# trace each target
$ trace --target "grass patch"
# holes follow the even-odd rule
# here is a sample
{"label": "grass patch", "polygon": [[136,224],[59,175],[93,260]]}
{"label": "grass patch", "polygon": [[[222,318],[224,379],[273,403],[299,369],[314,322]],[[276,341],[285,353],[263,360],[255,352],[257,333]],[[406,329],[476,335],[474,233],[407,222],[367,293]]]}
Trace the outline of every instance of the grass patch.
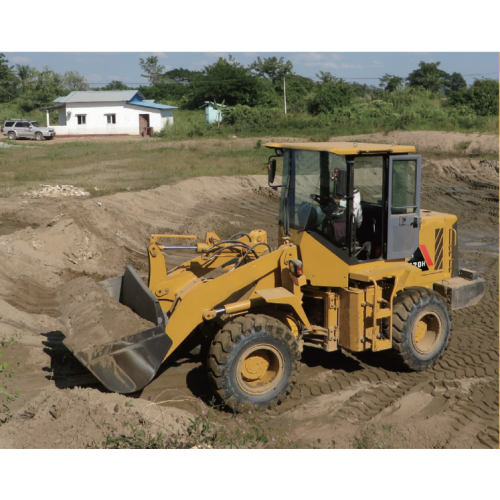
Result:
{"label": "grass patch", "polygon": [[[4,148],[0,151],[0,198],[15,195],[40,188],[40,184],[61,185],[71,185],[83,188],[94,197],[124,191],[148,189],[198,176],[266,175],[267,171],[264,165],[270,151],[263,147],[262,140],[241,142],[219,138],[219,140],[206,140],[202,138],[188,144],[172,142],[167,144],[160,138],[103,142],[97,141],[85,141],[41,143],[36,147]],[[469,149],[465,142],[453,151],[420,151],[427,159],[447,159],[468,157],[478,159],[498,160],[498,155]],[[326,136],[314,136],[318,140],[327,140]],[[281,162],[278,162],[278,175],[281,175]]]}
{"label": "grass patch", "polygon": [[391,424],[385,423],[380,425],[370,425],[359,430],[358,431],[352,440],[352,446],[356,449],[397,449],[406,448],[406,439],[402,433],[394,426]]}
{"label": "grass patch", "polygon": [[40,148],[5,148],[0,156],[0,196],[4,197],[39,188],[41,184],[79,186],[94,195],[112,194],[119,191],[147,189],[193,177],[208,176],[267,174],[264,165],[269,152],[264,148],[256,149],[252,144],[245,147],[237,147],[229,141],[203,141],[191,144],[186,147],[182,144],[178,147],[166,146],[160,138],[147,141],[101,142],[66,142],[59,144],[40,143]]}

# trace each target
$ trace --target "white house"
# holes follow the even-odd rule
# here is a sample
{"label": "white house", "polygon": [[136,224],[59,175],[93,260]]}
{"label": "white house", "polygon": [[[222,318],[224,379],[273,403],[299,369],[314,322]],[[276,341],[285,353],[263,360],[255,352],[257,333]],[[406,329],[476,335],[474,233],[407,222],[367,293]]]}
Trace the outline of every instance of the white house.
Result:
{"label": "white house", "polygon": [[55,99],[56,105],[44,108],[47,112],[47,126],[50,126],[49,119],[49,110],[58,109],[58,125],[52,126],[56,131],[56,136],[81,135],[144,135],[152,129],[159,132],[167,123],[173,123],[173,111],[176,107],[156,103],[154,100],[146,100],[139,90],[122,90],[120,91],[73,91],[69,95]]}

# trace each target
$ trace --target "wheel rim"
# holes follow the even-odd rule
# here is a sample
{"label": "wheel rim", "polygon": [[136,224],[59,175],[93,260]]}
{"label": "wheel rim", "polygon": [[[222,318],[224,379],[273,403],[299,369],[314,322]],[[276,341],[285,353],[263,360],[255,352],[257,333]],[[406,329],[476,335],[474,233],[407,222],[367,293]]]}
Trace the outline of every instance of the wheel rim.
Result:
{"label": "wheel rim", "polygon": [[264,394],[275,388],[283,377],[285,363],[283,357],[277,348],[268,344],[262,344],[248,348],[242,355],[237,366],[237,382],[241,389],[247,393],[255,395]]}
{"label": "wheel rim", "polygon": [[416,351],[422,354],[428,354],[434,350],[441,340],[443,333],[443,327],[441,319],[435,312],[427,311],[418,317],[412,332],[412,342]]}
{"label": "wheel rim", "polygon": [[42,135],[39,133],[36,134],[36,139],[38,140],[42,140]]}
{"label": "wheel rim", "polygon": [[8,136],[10,140],[14,140],[15,139],[15,135],[13,133],[9,133]]}

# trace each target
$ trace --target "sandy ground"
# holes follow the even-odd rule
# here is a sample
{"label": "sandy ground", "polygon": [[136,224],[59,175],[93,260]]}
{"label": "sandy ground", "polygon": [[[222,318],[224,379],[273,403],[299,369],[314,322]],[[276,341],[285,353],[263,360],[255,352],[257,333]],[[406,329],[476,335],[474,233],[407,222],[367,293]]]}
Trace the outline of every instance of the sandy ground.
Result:
{"label": "sandy ground", "polygon": [[[15,416],[0,427],[0,448],[80,448],[100,443],[126,421],[138,423],[150,403],[162,400],[162,427],[180,433],[191,416],[199,414],[211,398],[202,364],[196,356],[174,357],[166,362],[153,382],[137,395],[129,396],[110,394],[87,372],[65,347],[53,292],[72,280],[86,276],[96,281],[122,274],[127,263],[133,265],[144,279],[147,272],[146,246],[151,232],[190,232],[202,237],[208,229],[225,236],[256,228],[267,229],[272,246],[276,245],[278,198],[268,187],[266,176],[198,178],[146,191],[121,193],[93,199],[15,197],[0,199],[0,310],[2,353],[10,368],[0,373],[0,384],[12,399],[0,410],[0,420],[11,413]],[[487,282],[486,295],[477,306],[453,313],[453,332],[449,348],[443,359],[431,370],[419,373],[397,371],[383,356],[366,353],[356,356],[305,349],[299,383],[290,397],[274,414],[262,416],[278,431],[305,446],[348,448],[366,444],[372,447],[445,448],[498,448],[498,162],[466,158],[423,161],[422,207],[459,215],[459,247],[461,267],[476,269]],[[398,141],[417,144],[417,150],[437,148],[454,150],[464,140],[482,151],[498,151],[498,137],[440,133],[435,141],[433,132],[372,134],[348,139],[378,142]],[[189,258],[185,251],[166,252],[167,267],[172,267]],[[254,144],[256,139],[241,139]]]}

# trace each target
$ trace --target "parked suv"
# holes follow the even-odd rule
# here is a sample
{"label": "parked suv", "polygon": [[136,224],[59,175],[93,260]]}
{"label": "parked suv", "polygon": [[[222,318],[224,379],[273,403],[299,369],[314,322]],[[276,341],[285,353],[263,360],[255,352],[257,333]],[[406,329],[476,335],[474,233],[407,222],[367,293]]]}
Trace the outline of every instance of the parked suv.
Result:
{"label": "parked suv", "polygon": [[1,128],[2,134],[7,136],[11,140],[16,140],[22,138],[36,139],[37,140],[52,139],[56,134],[54,128],[43,127],[39,122],[26,120],[27,119],[13,119],[11,120],[7,120]]}

